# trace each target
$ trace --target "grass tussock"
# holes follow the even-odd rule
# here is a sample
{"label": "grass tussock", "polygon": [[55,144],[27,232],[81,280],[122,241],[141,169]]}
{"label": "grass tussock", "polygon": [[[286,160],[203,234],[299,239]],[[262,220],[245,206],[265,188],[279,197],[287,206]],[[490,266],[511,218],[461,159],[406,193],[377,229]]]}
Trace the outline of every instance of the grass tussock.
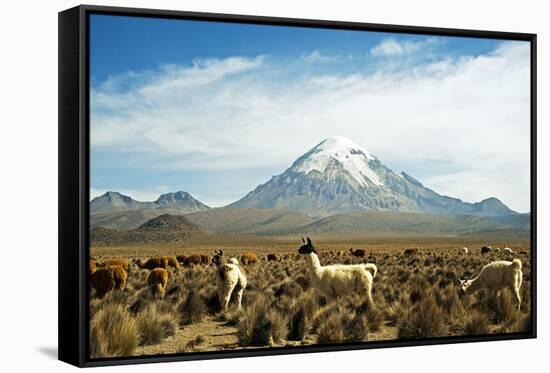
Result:
{"label": "grass tussock", "polygon": [[320,321],[320,325],[318,327],[318,342],[322,344],[327,344],[342,343],[346,341],[346,331],[343,325],[344,319],[346,315],[341,313],[333,312],[328,314]]}
{"label": "grass tussock", "polygon": [[530,315],[529,314],[526,314],[519,316],[515,322],[511,325],[510,332],[515,333],[527,333],[531,332],[532,328],[532,320]]}
{"label": "grass tussock", "polygon": [[495,323],[498,323],[508,325],[514,323],[517,319],[519,315],[516,302],[512,300],[512,296],[510,291],[506,290],[501,292],[500,296],[496,297],[493,302],[491,302],[494,318]]}
{"label": "grass tussock", "polygon": [[[318,342],[325,344],[351,342],[360,342],[368,340],[368,333],[372,330],[379,328],[378,321],[378,315],[371,311],[372,317],[372,327],[369,322],[369,313],[356,311],[350,309],[349,304],[343,304],[335,303],[318,314],[316,320],[316,328],[318,335]],[[362,307],[356,307],[358,310]]]}
{"label": "grass tussock", "polygon": [[134,318],[119,304],[105,304],[101,309],[96,312],[91,321],[90,326],[90,345],[92,358],[101,357],[113,357],[130,356],[138,345],[140,338],[140,333],[138,324]]}
{"label": "grass tussock", "polygon": [[384,324],[384,317],[382,312],[377,309],[375,309],[365,315],[366,320],[368,324],[369,330],[371,332],[377,332],[381,330]]}
{"label": "grass tussock", "polygon": [[239,342],[244,345],[271,345],[283,342],[286,338],[288,334],[288,321],[285,316],[277,311],[270,309],[270,301],[264,297],[259,297],[256,301],[249,306],[243,313],[239,319],[237,325]]}
{"label": "grass tussock", "polygon": [[186,325],[195,323],[203,321],[207,313],[208,308],[203,298],[199,294],[197,291],[191,290],[185,300],[178,306],[178,310],[181,316],[181,324]]}
{"label": "grass tussock", "polygon": [[353,342],[362,342],[368,340],[368,334],[372,325],[369,324],[369,320],[367,316],[363,314],[355,314],[353,315],[348,315],[348,317],[344,318],[344,326],[346,337],[346,341]]}
{"label": "grass tussock", "polygon": [[288,339],[291,340],[300,341],[304,339],[308,330],[308,320],[306,317],[306,313],[305,308],[302,306],[295,309],[289,321],[289,332]]}
{"label": "grass tussock", "polygon": [[460,334],[469,335],[482,335],[489,334],[491,330],[491,326],[490,321],[487,315],[477,310],[472,310],[464,317],[461,329],[462,333]]}
{"label": "grass tussock", "polygon": [[174,335],[177,328],[177,322],[175,317],[173,314],[164,312],[155,304],[151,304],[144,309],[144,310],[137,314],[136,321],[140,334],[140,345],[148,345],[157,343],[170,336]]}
{"label": "grass tussock", "polygon": [[435,337],[444,336],[447,334],[447,328],[445,324],[444,314],[442,309],[436,302],[432,294],[426,294],[419,303],[410,309],[404,316],[399,325],[398,332],[399,338],[406,339],[414,339]]}

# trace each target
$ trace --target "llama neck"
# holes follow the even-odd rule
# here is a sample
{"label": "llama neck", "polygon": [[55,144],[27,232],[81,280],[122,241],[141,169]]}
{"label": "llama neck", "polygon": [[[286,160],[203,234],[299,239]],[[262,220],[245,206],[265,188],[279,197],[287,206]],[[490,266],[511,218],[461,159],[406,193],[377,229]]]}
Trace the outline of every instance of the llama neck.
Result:
{"label": "llama neck", "polygon": [[469,286],[466,292],[470,294],[479,290],[483,287],[483,285],[480,279],[480,277],[479,275],[473,279],[469,280],[468,281],[470,285]]}
{"label": "llama neck", "polygon": [[310,272],[313,278],[319,278],[319,273],[322,267],[319,260],[318,256],[314,253],[311,253],[306,255],[306,261],[307,261]]}

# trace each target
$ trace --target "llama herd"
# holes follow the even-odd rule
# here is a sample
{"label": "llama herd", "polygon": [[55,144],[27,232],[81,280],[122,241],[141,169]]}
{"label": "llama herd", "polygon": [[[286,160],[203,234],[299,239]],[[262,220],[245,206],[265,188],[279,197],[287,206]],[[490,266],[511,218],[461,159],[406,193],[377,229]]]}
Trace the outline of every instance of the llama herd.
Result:
{"label": "llama herd", "polygon": [[[222,250],[217,250],[213,256],[201,254],[156,257],[145,260],[133,260],[138,268],[150,270],[147,279],[147,285],[154,297],[161,298],[165,296],[170,276],[169,266],[178,271],[181,266],[202,265],[212,265],[216,266],[215,279],[220,309],[227,310],[231,298],[236,299],[237,309],[241,308],[243,295],[247,285],[247,278],[244,266],[256,264],[260,260],[256,253],[246,252],[240,256],[240,260],[234,257],[225,257]],[[298,254],[304,256],[313,288],[328,299],[332,299],[351,294],[357,294],[364,298],[370,306],[374,306],[372,292],[378,268],[374,263],[321,265],[318,252],[308,236],[307,240],[302,238],[303,245],[298,249]],[[478,275],[470,279],[461,279],[456,276],[460,291],[467,295],[482,289],[497,297],[504,288],[510,289],[516,301],[518,311],[521,306],[522,264],[520,259],[516,258],[510,261],[496,260],[489,263],[482,268]],[[90,285],[96,292],[97,298],[101,298],[114,289],[124,289],[131,266],[128,260],[121,258],[113,258],[100,261],[89,260]],[[483,256],[489,253],[500,253],[510,256],[518,255],[515,251],[507,247],[500,249],[483,246],[480,252]],[[364,249],[350,250],[350,255],[361,259],[367,255]],[[403,251],[404,257],[412,257],[419,253],[417,248],[408,248]],[[278,261],[282,258],[275,254],[269,254],[265,258],[266,262]],[[466,247],[459,249],[459,253],[469,255],[472,251]]]}
{"label": "llama herd", "polygon": [[[307,241],[302,238],[303,245],[299,249],[299,254],[305,254],[314,287],[328,298],[332,298],[352,293],[364,295],[369,305],[374,305],[372,297],[373,280],[377,272],[377,266],[372,263],[349,265],[337,264],[321,266],[317,252],[308,236]],[[518,312],[521,307],[521,300],[520,291],[523,277],[521,260],[516,258],[511,261],[494,261],[484,266],[477,277],[470,279],[461,279],[457,278],[461,289],[465,294],[471,294],[484,288],[492,295],[498,296],[501,290],[507,288],[511,290],[516,299]],[[404,255],[418,254],[418,249],[405,249]],[[504,253],[509,254],[516,253],[512,250],[506,247]],[[469,250],[463,247],[463,253],[468,254]],[[356,256],[356,252],[350,249],[352,254]]]}
{"label": "llama herd", "polygon": [[[493,248],[490,246],[483,246],[481,249],[481,254],[485,255],[490,253],[494,253],[498,254],[501,253],[507,256],[512,257],[516,256],[519,254],[517,252],[512,249],[508,247],[501,248],[499,247]],[[521,252],[521,254],[525,254],[525,252]]]}
{"label": "llama herd", "polygon": [[[153,257],[146,260],[138,259],[133,261],[138,268],[150,270],[147,279],[147,284],[153,296],[162,298],[166,291],[170,275],[169,267],[179,270],[181,266],[204,265],[215,264],[224,282],[219,284],[220,292],[220,304],[226,308],[234,288],[238,287],[239,299],[239,308],[242,294],[246,285],[246,278],[240,264],[249,265],[256,264],[259,260],[256,254],[251,252],[245,253],[241,256],[241,263],[235,258],[231,258],[226,262],[221,260],[222,251],[221,250],[213,256],[201,254]],[[129,260],[122,258],[115,258],[105,259],[100,261],[90,258],[88,270],[91,288],[95,289],[98,298],[102,298],[111,290],[124,290],[131,265]],[[275,254],[269,254],[266,260],[271,261],[279,260]],[[236,271],[240,274],[235,275]]]}

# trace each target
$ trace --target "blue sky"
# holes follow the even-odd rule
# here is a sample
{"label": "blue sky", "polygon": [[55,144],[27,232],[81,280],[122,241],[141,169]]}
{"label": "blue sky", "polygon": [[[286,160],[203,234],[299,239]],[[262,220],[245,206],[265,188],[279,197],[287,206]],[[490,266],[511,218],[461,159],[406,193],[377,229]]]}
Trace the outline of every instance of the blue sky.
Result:
{"label": "blue sky", "polygon": [[[369,51],[383,40],[389,38],[414,42],[426,40],[426,36],[352,31],[225,23],[100,15],[92,15],[91,20],[91,75],[93,86],[97,85],[114,75],[122,74],[129,71],[155,70],[164,65],[174,64],[189,65],[195,58],[225,58],[233,56],[254,57],[258,55],[271,55],[292,60],[317,50],[327,55],[343,55],[366,56]],[[432,51],[432,55],[425,56],[426,60],[438,56],[478,55],[489,52],[494,49],[498,41],[490,39],[457,38],[437,37],[440,47]],[[350,69],[358,65],[351,63]]]}
{"label": "blue sky", "polygon": [[[92,15],[90,26],[90,49],[92,93],[91,130],[91,179],[92,197],[109,189],[125,192],[138,199],[149,200],[166,191],[186,190],[206,204],[220,206],[236,200],[273,175],[280,174],[297,158],[326,137],[342,134],[369,150],[396,172],[405,171],[439,192],[473,202],[493,195],[520,211],[528,211],[528,152],[529,146],[528,45],[520,42],[504,42],[496,40],[236,24],[129,17]],[[501,178],[512,173],[519,185],[502,185]]]}

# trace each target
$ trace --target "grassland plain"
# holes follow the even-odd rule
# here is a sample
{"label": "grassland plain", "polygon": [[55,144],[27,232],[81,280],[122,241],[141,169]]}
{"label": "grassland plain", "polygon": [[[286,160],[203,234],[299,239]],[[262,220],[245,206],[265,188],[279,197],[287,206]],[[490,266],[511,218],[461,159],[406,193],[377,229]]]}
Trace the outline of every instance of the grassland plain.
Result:
{"label": "grassland plain", "polygon": [[[526,240],[504,241],[498,238],[394,236],[349,236],[344,240],[326,235],[313,238],[322,264],[374,262],[378,268],[373,287],[374,307],[369,307],[362,297],[351,295],[329,301],[312,287],[306,261],[297,252],[299,242],[296,237],[262,238],[238,235],[196,237],[184,242],[115,246],[91,246],[91,255],[100,262],[108,258],[123,257],[132,261],[125,289],[113,291],[100,300],[92,290],[90,304],[90,335],[91,357],[144,355],[266,347],[277,347],[420,338],[524,332],[531,329],[531,287],[530,242]],[[215,285],[215,265],[207,264],[169,268],[170,274],[166,295],[162,298],[151,294],[147,285],[148,270],[139,268],[132,260],[165,255],[213,254],[218,249],[224,250],[225,255],[238,257],[245,252],[256,252],[260,258],[258,264],[243,266],[249,283],[243,295],[243,308],[239,311],[233,306],[226,312],[220,312]],[[468,296],[460,293],[456,277],[474,277],[486,263],[496,260],[511,260],[510,256],[498,252],[482,255],[480,249],[483,244],[498,247],[512,247],[523,264],[522,308],[518,311],[509,290],[504,290],[499,297],[489,296],[484,290]],[[366,250],[365,257],[354,257],[349,248]],[[418,248],[417,254],[405,255],[404,249]],[[269,262],[266,255],[275,253],[278,260]],[[470,254],[465,254],[461,247],[469,247]]]}

